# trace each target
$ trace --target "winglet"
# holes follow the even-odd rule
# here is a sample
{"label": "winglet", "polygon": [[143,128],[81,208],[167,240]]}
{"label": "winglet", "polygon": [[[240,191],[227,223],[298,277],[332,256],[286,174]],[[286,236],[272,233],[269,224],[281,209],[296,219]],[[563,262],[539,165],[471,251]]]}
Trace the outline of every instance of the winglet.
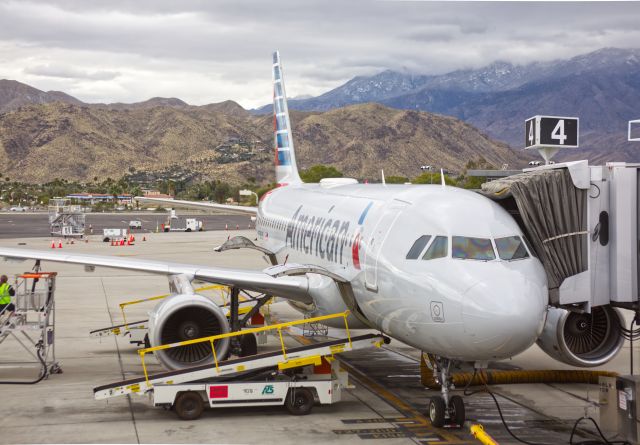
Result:
{"label": "winglet", "polygon": [[274,88],[273,92],[274,104],[274,134],[276,177],[277,182],[281,184],[286,183],[298,183],[302,182],[298,173],[287,103],[283,72],[279,52],[277,51],[273,53],[273,82]]}

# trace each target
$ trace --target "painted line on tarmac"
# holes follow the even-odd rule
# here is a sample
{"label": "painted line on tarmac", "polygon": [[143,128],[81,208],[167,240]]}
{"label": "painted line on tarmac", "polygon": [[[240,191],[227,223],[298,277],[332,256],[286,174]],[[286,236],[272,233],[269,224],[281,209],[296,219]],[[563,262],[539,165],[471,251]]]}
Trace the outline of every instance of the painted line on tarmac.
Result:
{"label": "painted line on tarmac", "polygon": [[[471,440],[465,440],[457,436],[450,433],[445,429],[434,428],[431,423],[421,412],[409,405],[393,393],[371,379],[365,374],[346,362],[345,359],[338,357],[342,367],[346,369],[353,378],[357,380],[364,387],[387,403],[404,416],[401,423],[392,422],[398,428],[409,428],[406,422],[410,422],[410,429],[412,434],[408,434],[394,437],[405,437],[414,439],[418,443],[424,443],[425,441],[429,443],[450,444],[476,444]],[[300,343],[306,345],[314,343],[309,338],[289,332],[288,335]],[[385,437],[383,433],[377,437],[365,437],[371,439],[371,438],[390,439],[393,435]],[[375,412],[373,408],[354,394],[353,395]]]}

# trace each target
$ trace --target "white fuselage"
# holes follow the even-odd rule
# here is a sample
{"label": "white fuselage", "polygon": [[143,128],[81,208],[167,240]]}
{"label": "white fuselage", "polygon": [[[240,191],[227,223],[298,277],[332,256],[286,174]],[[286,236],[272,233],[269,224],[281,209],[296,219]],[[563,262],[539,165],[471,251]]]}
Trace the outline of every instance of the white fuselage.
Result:
{"label": "white fuselage", "polygon": [[[532,254],[521,260],[504,261],[499,258],[487,261],[452,258],[452,236],[459,236],[491,239],[495,250],[497,237],[524,236],[514,219],[499,205],[476,193],[457,188],[437,185],[396,185],[362,184],[338,185],[296,184],[277,188],[262,198],[256,223],[258,236],[264,246],[276,253],[278,262],[312,264],[323,267],[349,281],[361,311],[374,326],[388,335],[427,352],[454,359],[476,361],[510,357],[528,348],[540,334],[546,317],[547,293],[546,276],[541,264]],[[345,310],[346,306],[336,285],[326,277],[310,275],[310,288],[317,288],[312,314],[321,315]],[[447,256],[429,260],[406,258],[415,241],[424,235],[448,237]]]}

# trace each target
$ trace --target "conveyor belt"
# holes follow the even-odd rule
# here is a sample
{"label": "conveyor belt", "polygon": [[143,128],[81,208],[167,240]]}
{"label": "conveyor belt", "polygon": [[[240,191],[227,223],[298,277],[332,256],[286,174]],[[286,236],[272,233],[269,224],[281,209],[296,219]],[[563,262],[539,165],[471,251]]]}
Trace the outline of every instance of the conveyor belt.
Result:
{"label": "conveyor belt", "polygon": [[142,320],[140,321],[132,322],[124,324],[112,326],[91,331],[90,332],[90,336],[95,337],[103,337],[113,335],[119,335],[124,332],[127,332],[131,329],[146,329],[148,320]]}
{"label": "conveyor belt", "polygon": [[90,331],[90,335],[96,334],[99,332],[104,331],[108,331],[119,328],[125,328],[134,325],[142,323],[148,322],[148,320],[142,320],[140,321],[132,322],[108,327]]}
{"label": "conveyor belt", "polygon": [[287,349],[285,357],[281,349],[248,357],[238,358],[219,362],[218,368],[213,364],[202,365],[178,370],[163,372],[145,377],[140,377],[116,382],[94,388],[94,395],[95,399],[101,399],[133,393],[143,394],[157,384],[172,384],[193,382],[218,377],[236,375],[252,370],[274,367],[280,363],[289,362],[306,357],[319,356],[326,356],[341,352],[371,347],[383,341],[384,337],[379,334],[367,334],[351,338],[351,346],[348,338],[345,338]]}

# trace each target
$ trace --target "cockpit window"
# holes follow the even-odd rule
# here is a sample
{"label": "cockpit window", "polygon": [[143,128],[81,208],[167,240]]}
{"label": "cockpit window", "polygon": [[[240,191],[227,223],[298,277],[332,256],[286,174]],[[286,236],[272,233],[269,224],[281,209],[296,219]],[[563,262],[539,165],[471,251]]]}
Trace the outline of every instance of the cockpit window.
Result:
{"label": "cockpit window", "polygon": [[429,241],[432,235],[423,235],[415,241],[411,248],[407,254],[405,259],[417,259]]}
{"label": "cockpit window", "polygon": [[424,260],[429,260],[446,257],[448,254],[448,238],[444,236],[436,236],[431,244],[422,258]]}
{"label": "cockpit window", "polygon": [[497,250],[500,258],[507,261],[521,259],[529,257],[525,244],[519,236],[508,236],[510,237],[496,238],[495,241]]}
{"label": "cockpit window", "polygon": [[495,259],[495,253],[490,239],[476,238],[457,236],[452,236],[452,257],[458,259],[467,259],[487,261]]}

